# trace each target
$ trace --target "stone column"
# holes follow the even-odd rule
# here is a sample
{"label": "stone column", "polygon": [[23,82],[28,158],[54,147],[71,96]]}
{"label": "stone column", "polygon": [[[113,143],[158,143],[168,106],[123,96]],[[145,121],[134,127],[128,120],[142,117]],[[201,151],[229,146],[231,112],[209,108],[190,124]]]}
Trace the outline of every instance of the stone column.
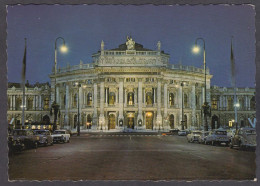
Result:
{"label": "stone column", "polygon": [[69,108],[70,102],[69,104],[70,100],[70,95],[69,97],[70,93],[70,89],[69,84],[66,84],[66,101],[65,110],[65,114],[64,127],[65,125],[68,129],[70,127],[69,118]]}
{"label": "stone column", "polygon": [[228,99],[227,98],[228,96],[226,94],[225,99],[225,107],[226,109],[224,110],[228,110]]}
{"label": "stone column", "polygon": [[179,84],[178,93],[178,101],[179,115],[179,124],[178,125],[181,129],[182,125],[181,127],[182,115],[182,94],[183,94],[182,90],[182,86],[180,85]]}
{"label": "stone column", "polygon": [[33,95],[33,108],[31,109],[35,110],[36,104],[35,105],[36,98],[35,100],[35,95]]}
{"label": "stone column", "polygon": [[13,96],[11,94],[10,99],[10,101],[9,110],[13,110]]}
{"label": "stone column", "polygon": [[105,122],[104,111],[104,90],[105,92],[104,87],[104,81],[102,80],[100,84],[100,108],[99,123],[100,129],[105,130],[107,129],[107,126]]}
{"label": "stone column", "polygon": [[97,129],[97,93],[98,95],[97,90],[97,83],[94,83],[94,87],[93,100],[94,104],[92,105],[94,106],[93,119],[94,128]]}
{"label": "stone column", "polygon": [[168,99],[169,101],[168,96],[169,96],[168,91],[168,89],[167,91],[168,87],[167,82],[165,82],[164,85],[164,113],[163,128],[164,130],[168,130],[170,129],[169,125],[170,124],[165,121],[167,121],[168,113]]}
{"label": "stone column", "polygon": [[14,94],[13,105],[13,110],[16,110],[16,96]]}
{"label": "stone column", "polygon": [[196,122],[196,100],[195,89],[195,85],[192,85],[191,96],[191,105],[192,111],[191,120],[192,126],[195,126]]}
{"label": "stone column", "polygon": [[219,110],[222,110],[223,105],[222,100],[223,99],[222,95],[220,95],[219,100]]}
{"label": "stone column", "polygon": [[35,97],[36,101],[35,102],[36,107],[35,105],[37,111],[38,110],[40,109],[38,107],[39,103],[38,105],[39,100],[39,96],[37,94]]}
{"label": "stone column", "polygon": [[[142,85],[142,80],[140,77],[138,80],[138,110],[137,123],[138,129],[144,129],[145,127],[143,120],[142,110],[143,104],[144,106],[143,102]],[[143,123],[141,124],[141,126],[139,122]]]}
{"label": "stone column", "polygon": [[105,105],[107,108],[108,104],[108,88],[105,88]]}
{"label": "stone column", "polygon": [[154,87],[153,89],[153,102],[155,105],[156,101],[156,95],[155,91],[156,91]]}
{"label": "stone column", "polygon": [[161,79],[158,79],[157,88],[157,117],[156,126],[154,127],[155,131],[157,129],[158,131],[158,129],[162,130],[162,122],[161,107]]}
{"label": "stone column", "polygon": [[251,96],[247,96],[248,98],[248,110],[251,110],[251,106],[250,99],[251,101]]}
{"label": "stone column", "polygon": [[82,87],[83,86],[79,87],[79,96],[78,94],[79,98],[79,114],[80,118],[79,116],[80,127],[82,123],[82,112],[83,100],[82,102],[83,98],[83,94]]}
{"label": "stone column", "polygon": [[134,105],[137,106],[138,105],[137,102],[137,88],[135,88],[134,91]]}
{"label": "stone column", "polygon": [[127,91],[125,87],[124,92],[124,107],[127,107]]}
{"label": "stone column", "polygon": [[244,100],[245,100],[244,106],[245,104],[245,106],[244,110],[248,110],[248,108],[247,104],[248,106],[247,101],[248,100],[246,95]]}
{"label": "stone column", "polygon": [[119,81],[119,99],[118,97],[119,101],[118,99],[119,105],[119,110],[118,123],[118,127],[122,129],[125,124],[123,122],[123,126],[120,126],[120,120],[124,122],[124,117],[123,113],[124,109],[123,100],[124,93],[123,88],[123,83],[124,79],[122,78],[120,78]]}
{"label": "stone column", "polygon": [[42,110],[42,95],[39,95],[39,110]]}
{"label": "stone column", "polygon": [[144,91],[143,98],[144,96],[143,101],[144,99],[143,103],[144,101],[143,107],[146,107],[146,92],[144,88]]}

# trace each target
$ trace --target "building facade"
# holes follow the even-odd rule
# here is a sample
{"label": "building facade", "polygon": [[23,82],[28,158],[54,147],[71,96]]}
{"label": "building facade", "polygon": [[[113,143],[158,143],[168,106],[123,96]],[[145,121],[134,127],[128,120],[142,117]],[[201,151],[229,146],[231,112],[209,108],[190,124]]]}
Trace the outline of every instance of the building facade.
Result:
{"label": "building facade", "polygon": [[8,110],[7,115],[8,123],[12,122],[11,123],[16,125],[20,125],[22,122],[22,112],[23,106],[24,104],[25,110],[25,120],[26,122],[33,121],[50,121],[50,107],[51,103],[50,98],[50,87],[49,83],[37,83],[33,85],[32,85],[27,82],[25,88],[25,103],[23,104],[23,92],[21,86],[21,84],[17,83],[13,83],[9,82],[8,85],[7,96],[8,94]]}
{"label": "building facade", "polygon": [[[191,66],[175,65],[169,64],[169,54],[164,53],[161,49],[161,43],[157,42],[157,50],[152,50],[144,48],[141,44],[135,43],[132,38],[127,38],[126,43],[122,44],[117,48],[109,50],[105,50],[103,40],[101,43],[100,51],[92,55],[93,62],[89,64],[85,64],[81,61],[79,65],[72,66],[68,65],[63,68],[59,68],[50,75],[51,83],[51,89],[38,91],[33,101],[27,112],[30,116],[30,108],[42,108],[42,101],[39,101],[39,95],[44,95],[41,100],[49,98],[48,107],[50,110],[50,104],[55,100],[60,106],[60,112],[57,123],[60,128],[76,128],[78,117],[80,123],[81,129],[111,131],[117,130],[122,131],[127,129],[140,131],[159,130],[167,130],[175,128],[203,128],[203,116],[201,110],[202,105],[205,101],[204,91],[204,70]],[[209,119],[209,127],[214,128],[226,125],[234,114],[232,98],[232,89],[228,88],[211,87],[210,81],[213,76],[209,72],[207,68],[206,84],[207,90],[206,101],[212,105],[211,119]],[[239,119],[244,125],[248,125],[246,117],[255,117],[255,104],[253,104],[255,89],[243,88],[245,89],[238,89],[238,98],[242,105],[239,111]],[[45,110],[34,110],[35,114],[31,118],[36,120],[49,112],[43,113]],[[10,87],[8,90],[8,99],[10,104],[13,105],[14,88]],[[15,112],[12,105],[8,112],[9,119],[22,112],[20,111]],[[15,91],[18,95],[19,90]],[[54,116],[48,116],[53,119]],[[32,91],[36,91],[34,87]]]}

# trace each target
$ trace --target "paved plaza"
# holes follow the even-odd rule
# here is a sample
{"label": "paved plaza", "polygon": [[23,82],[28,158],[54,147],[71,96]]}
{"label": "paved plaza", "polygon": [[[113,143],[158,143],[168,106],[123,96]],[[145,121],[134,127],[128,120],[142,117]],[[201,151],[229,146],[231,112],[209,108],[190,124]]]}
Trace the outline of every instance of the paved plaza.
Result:
{"label": "paved plaza", "polygon": [[255,152],[251,151],[243,151],[222,146],[212,146],[193,143],[188,143],[186,137],[176,136],[165,136],[155,133],[134,134],[118,133],[99,133],[95,134],[83,134],[79,137],[75,136],[71,138],[70,143],[62,144],[56,144],[52,146],[44,147],[40,147],[37,149],[26,150],[21,153],[13,155],[9,157],[9,179],[12,180],[217,180],[253,180],[255,177]]}

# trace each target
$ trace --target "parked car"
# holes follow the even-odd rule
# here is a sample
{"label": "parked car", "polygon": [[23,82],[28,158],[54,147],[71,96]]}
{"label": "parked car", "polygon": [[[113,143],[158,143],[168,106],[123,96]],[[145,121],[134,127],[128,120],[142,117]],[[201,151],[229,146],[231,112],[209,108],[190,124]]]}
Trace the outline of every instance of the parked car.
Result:
{"label": "parked car", "polygon": [[20,138],[13,139],[15,138],[11,135],[8,136],[8,140],[9,154],[11,154],[17,152],[21,152],[25,147],[24,143],[20,140]]}
{"label": "parked car", "polygon": [[39,144],[46,146],[49,144],[49,145],[53,145],[53,136],[52,138],[51,134],[49,130],[34,130],[35,135],[39,137]]}
{"label": "parked car", "polygon": [[187,135],[187,141],[189,142],[193,142],[197,141],[198,143],[198,140],[201,134],[201,131],[191,131],[191,133]]}
{"label": "parked car", "polygon": [[69,142],[70,140],[70,135],[68,131],[66,130],[55,130],[52,135],[53,139],[54,144],[55,143],[58,143],[63,142],[61,143]]}
{"label": "parked car", "polygon": [[225,143],[226,147],[229,143],[229,139],[227,135],[227,131],[223,129],[217,129],[212,131],[211,131],[207,137],[205,139],[205,144],[217,145],[221,145],[221,144]]}
{"label": "parked car", "polygon": [[237,129],[229,129],[231,130],[227,130],[227,135],[229,139],[230,142],[233,137],[234,137],[236,130]]}
{"label": "parked car", "polygon": [[180,129],[170,129],[169,132],[171,134],[176,134],[174,135],[178,134],[179,130]]}
{"label": "parked car", "polygon": [[250,147],[251,148],[255,148],[256,146],[256,130],[253,128],[241,128],[237,130],[234,136],[231,140],[230,144],[230,148],[237,147],[242,148],[246,147],[246,148]]}
{"label": "parked car", "polygon": [[37,148],[38,146],[39,140],[39,136],[34,135],[34,132],[32,130],[28,129],[16,129],[12,131],[13,138],[14,140],[18,140],[18,139],[24,144],[26,148]]}
{"label": "parked car", "polygon": [[209,135],[209,131],[202,131],[201,134],[198,139],[198,143],[203,143],[204,145],[205,141],[205,138]]}
{"label": "parked car", "polygon": [[178,131],[178,135],[181,136],[186,136],[187,135],[187,131],[183,130],[179,130],[181,131]]}
{"label": "parked car", "polygon": [[[73,129],[71,130],[67,130],[71,137],[72,136],[77,134],[77,129]],[[64,130],[65,130],[65,129],[64,128]]]}

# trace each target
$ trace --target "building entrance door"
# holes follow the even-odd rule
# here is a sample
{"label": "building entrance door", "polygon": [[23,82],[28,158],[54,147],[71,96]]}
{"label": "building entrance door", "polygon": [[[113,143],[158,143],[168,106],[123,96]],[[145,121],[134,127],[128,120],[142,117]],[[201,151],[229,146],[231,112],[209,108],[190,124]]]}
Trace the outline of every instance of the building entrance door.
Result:
{"label": "building entrance door", "polygon": [[134,128],[134,113],[131,112],[127,114],[127,128],[135,129]]}
{"label": "building entrance door", "polygon": [[146,118],[145,122],[146,126],[146,129],[153,129],[153,113],[151,112],[146,112]]}
{"label": "building entrance door", "polygon": [[109,116],[108,129],[108,130],[113,129],[115,129],[115,115],[114,114],[110,114]]}

